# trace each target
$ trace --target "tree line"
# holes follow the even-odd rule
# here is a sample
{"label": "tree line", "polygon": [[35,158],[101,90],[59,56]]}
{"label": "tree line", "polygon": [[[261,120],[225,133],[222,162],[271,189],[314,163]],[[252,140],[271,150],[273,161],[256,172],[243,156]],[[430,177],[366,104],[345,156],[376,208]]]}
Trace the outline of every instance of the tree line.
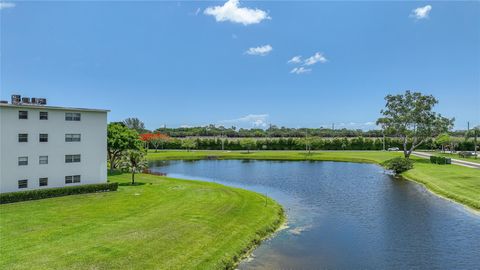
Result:
{"label": "tree line", "polygon": [[[383,138],[366,138],[362,137],[350,138],[345,137],[341,138],[331,138],[309,137],[307,138],[241,138],[237,139],[227,138],[171,138],[163,142],[163,147],[156,147],[152,142],[145,145],[150,149],[155,149],[216,150],[242,150],[246,151],[253,150],[345,150],[384,150]],[[434,138],[430,138],[421,143],[416,149],[428,150],[441,149],[446,145],[444,140],[438,141]],[[456,151],[467,151],[473,149],[474,145],[473,140],[457,140],[454,146]],[[396,147],[402,150],[403,144],[403,140],[399,138],[390,138],[388,136],[385,140],[385,149]],[[407,142],[407,147],[411,147],[411,142]]]}

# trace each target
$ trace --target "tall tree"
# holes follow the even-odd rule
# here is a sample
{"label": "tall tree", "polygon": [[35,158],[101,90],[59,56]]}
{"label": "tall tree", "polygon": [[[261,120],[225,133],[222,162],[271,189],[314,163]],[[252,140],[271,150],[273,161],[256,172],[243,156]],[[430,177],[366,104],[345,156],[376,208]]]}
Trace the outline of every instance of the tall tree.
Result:
{"label": "tall tree", "polygon": [[442,147],[442,152],[446,153],[445,152],[445,146],[446,146],[451,142],[451,138],[449,134],[447,133],[443,133],[439,135],[438,135],[435,140],[436,143],[441,145]]}
{"label": "tall tree", "polygon": [[107,150],[108,158],[110,162],[110,171],[117,167],[116,164],[122,153],[127,150],[130,149],[138,150],[142,148],[142,143],[139,139],[138,133],[134,130],[128,128],[120,123],[110,123],[107,128]]}
{"label": "tall tree", "polygon": [[197,144],[195,140],[188,138],[184,139],[183,139],[181,143],[182,148],[184,148],[188,151],[190,151],[192,149],[196,148]]}
{"label": "tall tree", "polygon": [[253,139],[250,138],[240,139],[240,146],[241,144],[242,148],[247,149],[247,153],[250,153],[250,150],[256,146],[256,141]]}
{"label": "tall tree", "polygon": [[[389,131],[402,139],[403,145],[403,150],[405,158],[409,158],[412,152],[426,139],[448,131],[453,127],[454,118],[448,119],[433,111],[433,107],[438,103],[437,99],[431,95],[424,95],[419,92],[406,91],[404,94],[392,95],[387,95],[385,98],[386,102],[385,109],[380,110],[384,117],[377,119],[377,124],[384,126]],[[407,146],[410,142],[410,147]]]}
{"label": "tall tree", "polygon": [[121,165],[121,168],[131,172],[131,176],[132,184],[135,184],[135,173],[139,173],[143,171],[144,169],[148,167],[148,164],[143,151],[137,150],[127,150],[123,153],[122,157],[120,165]]}
{"label": "tall tree", "polygon": [[139,134],[146,133],[147,131],[144,124],[140,119],[136,118],[128,118],[123,121],[123,122],[125,126],[138,132]]}
{"label": "tall tree", "polygon": [[140,134],[140,139],[146,143],[148,149],[148,144],[153,144],[151,145],[155,148],[155,152],[157,152],[158,147],[161,145],[163,150],[163,145],[170,140],[170,137],[167,135],[159,133],[143,133],[145,134]]}

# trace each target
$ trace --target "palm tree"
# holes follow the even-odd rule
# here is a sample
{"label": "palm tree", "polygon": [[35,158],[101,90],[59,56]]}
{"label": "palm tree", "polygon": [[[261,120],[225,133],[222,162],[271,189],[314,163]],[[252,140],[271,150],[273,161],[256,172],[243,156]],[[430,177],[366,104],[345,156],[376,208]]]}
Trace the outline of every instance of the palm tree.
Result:
{"label": "palm tree", "polygon": [[122,169],[124,169],[132,173],[132,185],[135,184],[135,173],[137,173],[142,172],[145,168],[149,167],[143,151],[135,150],[127,150],[122,157],[121,164]]}

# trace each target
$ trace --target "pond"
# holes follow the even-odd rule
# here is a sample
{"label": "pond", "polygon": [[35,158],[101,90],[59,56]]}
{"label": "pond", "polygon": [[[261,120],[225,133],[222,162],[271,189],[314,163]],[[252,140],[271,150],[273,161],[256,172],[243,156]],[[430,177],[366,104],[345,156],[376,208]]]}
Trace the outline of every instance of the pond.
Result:
{"label": "pond", "polygon": [[243,261],[239,269],[480,269],[480,216],[455,203],[435,196],[416,183],[394,178],[378,165],[338,162],[276,161],[205,160],[195,161],[152,161],[150,166],[153,171],[166,173],[171,177],[211,181],[255,191],[272,197],[284,206],[288,217],[288,227],[278,233],[255,250],[251,259]]}

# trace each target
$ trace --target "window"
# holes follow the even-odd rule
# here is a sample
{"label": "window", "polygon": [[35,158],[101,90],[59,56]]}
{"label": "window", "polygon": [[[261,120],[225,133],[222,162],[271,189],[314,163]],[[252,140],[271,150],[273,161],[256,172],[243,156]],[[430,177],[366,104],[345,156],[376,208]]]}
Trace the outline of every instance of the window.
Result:
{"label": "window", "polygon": [[18,164],[19,166],[23,166],[28,165],[28,157],[18,157]]}
{"label": "window", "polygon": [[65,155],[65,162],[68,163],[75,163],[80,162],[80,154],[76,154],[74,155]]}
{"label": "window", "polygon": [[39,164],[48,164],[48,156],[39,156]]}
{"label": "window", "polygon": [[80,113],[65,113],[65,120],[68,121],[80,121],[81,118]]}
{"label": "window", "polygon": [[73,182],[76,183],[80,183],[80,175],[74,175],[73,178]]}
{"label": "window", "polygon": [[80,183],[80,175],[72,175],[70,176],[65,176],[65,182],[66,184],[75,183]]}
{"label": "window", "polygon": [[18,142],[28,142],[28,134],[18,134]]}
{"label": "window", "polygon": [[79,134],[65,134],[65,142],[80,142],[81,140],[81,135]]}
{"label": "window", "polygon": [[39,186],[48,186],[48,178],[39,178]]}
{"label": "window", "polygon": [[19,119],[28,119],[28,111],[19,111]]}
{"label": "window", "polygon": [[18,187],[19,189],[23,188],[27,188],[28,186],[28,180],[26,179],[22,180],[18,180]]}
{"label": "window", "polygon": [[40,112],[39,117],[40,120],[48,120],[48,112]]}
{"label": "window", "polygon": [[39,142],[48,142],[48,134],[40,134],[39,137]]}

